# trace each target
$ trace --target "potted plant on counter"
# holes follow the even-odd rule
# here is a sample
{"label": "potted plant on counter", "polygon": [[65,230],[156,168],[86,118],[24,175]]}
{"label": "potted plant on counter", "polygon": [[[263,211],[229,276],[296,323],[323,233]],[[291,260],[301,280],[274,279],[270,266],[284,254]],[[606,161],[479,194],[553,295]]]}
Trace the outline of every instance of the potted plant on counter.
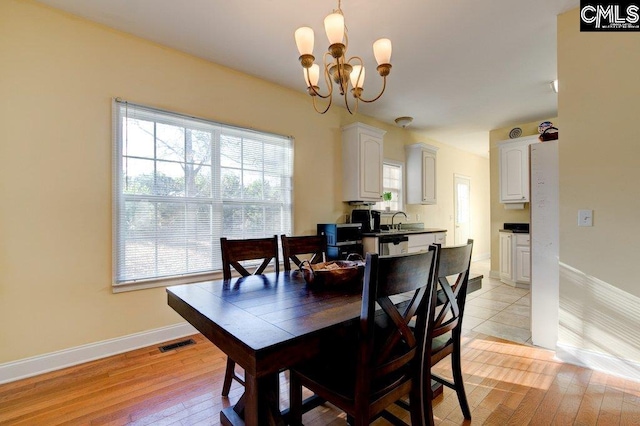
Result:
{"label": "potted plant on counter", "polygon": [[382,198],[386,203],[387,204],[385,208],[386,211],[390,211],[390,202],[392,198],[392,193],[390,192],[385,192],[382,194]]}

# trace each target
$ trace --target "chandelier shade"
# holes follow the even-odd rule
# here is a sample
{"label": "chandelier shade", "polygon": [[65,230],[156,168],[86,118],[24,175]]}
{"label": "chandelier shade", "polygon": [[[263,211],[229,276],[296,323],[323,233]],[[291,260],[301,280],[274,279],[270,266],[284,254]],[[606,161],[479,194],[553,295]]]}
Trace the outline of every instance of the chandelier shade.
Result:
{"label": "chandelier shade", "polygon": [[295,35],[296,44],[300,55],[311,54],[313,53],[314,41],[314,34],[313,30],[309,27],[301,27],[296,30]]}
{"label": "chandelier shade", "polygon": [[344,22],[344,16],[340,13],[332,13],[326,17],[324,21],[325,30],[330,44],[342,43],[344,36],[344,31],[345,27]]}
{"label": "chandelier shade", "polygon": [[[374,56],[378,65],[377,70],[382,79],[382,89],[373,99],[366,99],[362,97],[364,91],[365,71],[363,60],[359,56],[354,56],[347,59],[348,39],[348,33],[341,7],[341,0],[338,0],[338,8],[326,17],[324,21],[324,27],[329,42],[329,46],[323,57],[322,67],[315,63],[315,58],[313,54],[314,42],[314,31],[309,27],[301,27],[296,30],[294,35],[299,54],[299,59],[303,69],[303,73],[308,93],[312,96],[314,109],[321,114],[327,113],[332,103],[335,83],[340,94],[344,99],[345,105],[350,114],[354,114],[357,110],[359,101],[368,103],[373,102],[380,98],[386,89],[386,77],[390,74],[392,45],[390,39],[382,38],[373,43]],[[326,93],[321,93],[319,83],[322,73],[327,87]],[[327,100],[326,108],[319,108],[317,102],[318,98]],[[351,93],[354,99],[352,107],[347,93]]]}
{"label": "chandelier shade", "polygon": [[391,40],[384,38],[376,41],[373,45],[374,55],[378,64],[378,65],[390,63],[390,60],[392,51]]}

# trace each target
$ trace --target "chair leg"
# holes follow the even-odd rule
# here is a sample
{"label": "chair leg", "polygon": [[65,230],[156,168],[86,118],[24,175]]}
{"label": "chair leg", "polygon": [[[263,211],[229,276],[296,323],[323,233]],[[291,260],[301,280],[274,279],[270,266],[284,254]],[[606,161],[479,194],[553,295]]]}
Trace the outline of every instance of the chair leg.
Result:
{"label": "chair leg", "polygon": [[231,383],[235,375],[235,362],[231,358],[227,357],[226,371],[222,391],[222,396],[227,397],[230,391]]}
{"label": "chair leg", "polygon": [[451,354],[452,370],[455,387],[460,406],[465,419],[471,420],[471,415],[466,395],[461,367],[461,343],[460,341],[461,337],[459,332],[457,333],[454,332],[454,346],[452,354]]}
{"label": "chair leg", "polygon": [[290,377],[289,382],[290,386],[289,393],[290,400],[289,417],[289,424],[293,426],[302,426],[302,385],[296,374],[290,371],[289,375]]}

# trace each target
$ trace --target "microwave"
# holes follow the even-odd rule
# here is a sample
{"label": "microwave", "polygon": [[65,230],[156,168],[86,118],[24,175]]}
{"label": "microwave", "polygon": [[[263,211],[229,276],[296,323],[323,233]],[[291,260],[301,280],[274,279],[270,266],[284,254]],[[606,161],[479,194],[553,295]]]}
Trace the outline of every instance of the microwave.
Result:
{"label": "microwave", "polygon": [[325,235],[327,238],[327,245],[332,246],[344,245],[347,243],[361,243],[362,237],[362,223],[334,224],[317,224],[317,235]]}

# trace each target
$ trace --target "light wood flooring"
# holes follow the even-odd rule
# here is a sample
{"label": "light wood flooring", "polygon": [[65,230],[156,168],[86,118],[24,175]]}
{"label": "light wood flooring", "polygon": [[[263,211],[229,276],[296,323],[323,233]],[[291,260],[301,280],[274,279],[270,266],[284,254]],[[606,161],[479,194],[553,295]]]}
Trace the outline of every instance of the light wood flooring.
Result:
{"label": "light wood flooring", "polygon": [[[226,356],[200,335],[195,335],[196,344],[163,353],[154,346],[0,386],[0,425],[190,425],[218,425],[220,409],[236,402],[243,389],[235,383],[228,400],[220,396]],[[463,365],[467,393],[472,410],[473,421],[464,422],[454,393],[446,389],[443,395],[434,401],[436,424],[445,425],[640,425],[640,384],[556,361],[552,352],[469,331],[465,339]],[[305,414],[303,420],[306,425],[346,425],[344,415],[328,404]],[[287,385],[285,376],[281,374],[282,406],[287,406]],[[446,375],[448,359],[436,368],[440,374]],[[377,420],[375,425],[385,425],[384,420]]]}

